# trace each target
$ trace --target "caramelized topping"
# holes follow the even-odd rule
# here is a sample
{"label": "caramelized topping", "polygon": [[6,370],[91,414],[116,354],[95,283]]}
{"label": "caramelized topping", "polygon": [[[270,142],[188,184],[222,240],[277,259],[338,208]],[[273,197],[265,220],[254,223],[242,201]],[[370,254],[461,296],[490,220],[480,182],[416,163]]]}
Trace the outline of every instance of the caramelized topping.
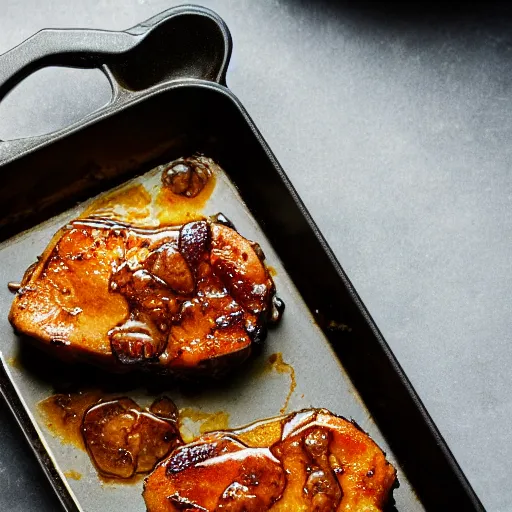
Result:
{"label": "caramelized topping", "polygon": [[305,491],[311,498],[313,509],[319,512],[329,512],[337,507],[342,497],[342,491],[330,465],[329,460],[329,452],[330,434],[327,429],[315,428],[308,433],[304,440],[304,449],[311,459],[311,463],[308,467],[308,477],[305,487]]}
{"label": "caramelized topping", "polygon": [[138,449],[137,443],[138,439],[132,433],[138,418],[138,406],[131,400],[126,398],[110,402],[101,403],[89,409],[83,419],[82,426],[82,431],[87,449],[99,472],[105,475],[123,478],[129,478],[135,473],[137,465],[136,453]]}
{"label": "caramelized topping", "polygon": [[82,420],[86,410],[92,405],[98,402],[103,396],[101,392],[97,390],[91,391],[82,391],[75,393],[56,394],[38,403],[38,408],[45,420],[47,426],[51,432],[60,438],[62,442],[72,444],[80,448],[84,449],[80,428]]}
{"label": "caramelized topping", "polygon": [[146,478],[143,494],[148,512],[169,512],[185,510],[215,512],[281,512],[296,511],[327,512],[355,510],[381,511],[396,480],[395,470],[386,460],[384,454],[373,441],[350,422],[323,410],[309,410],[270,420],[262,421],[238,431],[222,431],[206,434],[193,443],[179,447]]}
{"label": "caramelized topping", "polygon": [[179,417],[179,412],[175,404],[172,400],[165,396],[163,396],[155,400],[150,406],[149,411],[154,415],[160,418],[173,423],[177,424]]}
{"label": "caramelized topping", "polygon": [[[266,509],[280,497],[285,485],[285,474],[278,461],[266,448],[249,448],[234,439],[226,437],[203,444],[186,445],[176,450],[166,465],[166,475],[174,480],[182,491],[169,494],[168,499],[174,505],[178,505],[177,510],[183,510],[178,507],[186,503],[192,509],[237,512],[256,512]],[[220,496],[216,493],[221,490]]]}
{"label": "caramelized topping", "polygon": [[[157,361],[158,356],[165,365],[172,361],[175,367],[191,367],[203,361],[228,353],[241,353],[254,341],[262,339],[266,333],[263,314],[266,310],[267,293],[273,292],[273,285],[260,262],[261,272],[255,272],[249,259],[258,260],[247,242],[231,229],[220,225],[220,230],[205,221],[197,221],[183,225],[179,233],[178,240],[173,239],[152,250],[152,242],[128,248],[124,262],[114,268],[110,281],[110,289],[126,298],[130,307],[130,314],[127,320],[109,331],[112,351],[123,364]],[[252,310],[248,311],[234,298],[230,286],[241,297],[241,289],[250,287]],[[247,257],[239,261],[231,255],[229,270],[221,270],[230,250],[235,250],[236,245],[242,245],[241,249]],[[224,252],[209,257],[211,229],[215,229],[215,249]],[[224,240],[229,237],[229,247],[223,248]],[[243,284],[254,279],[262,284]]]}
{"label": "caramelized topping", "polygon": [[150,317],[136,310],[131,313],[129,320],[109,331],[110,340],[113,353],[119,358],[120,362],[124,364],[139,363],[148,360],[155,359],[162,351],[165,347],[166,340],[164,335],[158,329]]}
{"label": "caramelized topping", "polygon": [[199,221],[190,223],[184,225],[180,231],[179,242],[179,250],[193,270],[196,270],[198,264],[204,257],[209,249],[210,231],[206,221]]}
{"label": "caramelized topping", "polygon": [[177,249],[174,244],[169,243],[162,246],[151,254],[146,261],[146,266],[151,274],[162,280],[168,287],[176,293],[185,295],[193,293],[195,286],[194,277],[185,259]]}
{"label": "caramelized topping", "polygon": [[[87,450],[100,473],[106,476],[111,476],[119,478],[129,478],[136,473],[142,473],[150,471],[156,463],[168,454],[172,449],[182,443],[175,422],[162,419],[147,411],[142,411],[134,401],[128,398],[122,398],[116,400],[100,403],[90,408],[83,418],[81,429]],[[153,408],[162,409],[161,398],[158,404],[153,404]],[[170,409],[168,403],[165,408]]]}
{"label": "caramelized topping", "polygon": [[211,160],[203,157],[190,157],[177,160],[173,162],[164,169],[162,176],[162,182],[164,186],[169,188],[174,194],[182,195],[189,198],[196,197],[203,189],[212,175],[212,171],[210,167],[213,163]]}

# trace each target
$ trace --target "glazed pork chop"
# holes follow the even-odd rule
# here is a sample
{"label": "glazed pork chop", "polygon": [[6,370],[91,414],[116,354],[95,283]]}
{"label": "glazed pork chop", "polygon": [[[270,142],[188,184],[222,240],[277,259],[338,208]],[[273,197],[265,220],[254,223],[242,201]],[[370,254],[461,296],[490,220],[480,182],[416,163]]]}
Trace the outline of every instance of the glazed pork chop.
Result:
{"label": "glazed pork chop", "polygon": [[333,512],[337,511],[366,512],[382,511],[396,482],[396,472],[379,447],[355,424],[322,409],[305,411],[257,423],[237,431],[221,431],[207,434],[192,443],[178,447],[146,478],[143,494],[148,512],[176,512],[185,510],[193,512],[225,511],[234,512]]}
{"label": "glazed pork chop", "polygon": [[81,360],[117,368],[143,367],[166,373],[176,373],[203,370],[216,374],[249,357],[252,345],[265,339],[267,324],[278,321],[283,304],[275,296],[275,285],[263,262],[263,255],[258,246],[241,236],[233,227],[214,220],[200,220],[179,226],[166,226],[155,229],[135,227],[112,220],[88,218],[74,221],[58,232],[38,261],[27,270],[11,308],[9,318],[15,330],[33,339],[38,346],[43,347],[64,360]]}

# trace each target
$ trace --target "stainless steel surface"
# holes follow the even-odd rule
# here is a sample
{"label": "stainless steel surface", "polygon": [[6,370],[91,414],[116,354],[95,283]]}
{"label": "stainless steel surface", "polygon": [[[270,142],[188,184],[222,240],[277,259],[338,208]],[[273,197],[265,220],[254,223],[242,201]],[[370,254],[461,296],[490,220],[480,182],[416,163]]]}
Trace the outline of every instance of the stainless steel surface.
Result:
{"label": "stainless steel surface", "polygon": [[[512,427],[510,327],[512,264],[511,89],[511,15],[488,15],[485,7],[474,15],[400,16],[372,6],[350,10],[341,2],[219,0],[201,2],[214,9],[227,21],[234,38],[234,54],[227,81],[255,120],[341,262],[488,511],[512,510],[512,490],[508,481],[508,467],[512,452]],[[49,0],[41,5],[33,0],[3,0],[0,21],[0,52],[8,49],[41,28],[51,26],[123,29],[178,2],[142,0],[92,2]],[[15,92],[0,107],[0,138],[5,138],[12,126],[27,134],[43,131],[77,119],[86,108],[85,91],[101,90],[100,99],[108,100],[107,90],[93,84],[78,88],[76,79],[67,78],[47,86],[48,95],[31,102]],[[18,492],[0,493],[0,510],[52,510],[55,502],[39,468],[31,460],[28,450],[20,450],[21,437],[2,409],[0,444],[0,489],[15,488]]]}

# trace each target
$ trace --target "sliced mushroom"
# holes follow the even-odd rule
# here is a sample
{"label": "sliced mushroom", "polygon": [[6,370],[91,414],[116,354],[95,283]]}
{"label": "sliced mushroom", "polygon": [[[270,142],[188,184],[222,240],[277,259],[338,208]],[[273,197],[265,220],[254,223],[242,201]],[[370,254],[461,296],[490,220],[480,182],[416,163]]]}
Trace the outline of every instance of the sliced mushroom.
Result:
{"label": "sliced mushroom", "polygon": [[84,416],[81,428],[86,448],[99,472],[107,477],[129,478],[136,473],[147,472],[152,470],[158,461],[165,457],[173,449],[182,443],[177,427],[174,423],[158,418],[149,412],[141,410],[139,406],[132,400],[128,398],[121,398],[116,400],[100,403],[89,408]]}

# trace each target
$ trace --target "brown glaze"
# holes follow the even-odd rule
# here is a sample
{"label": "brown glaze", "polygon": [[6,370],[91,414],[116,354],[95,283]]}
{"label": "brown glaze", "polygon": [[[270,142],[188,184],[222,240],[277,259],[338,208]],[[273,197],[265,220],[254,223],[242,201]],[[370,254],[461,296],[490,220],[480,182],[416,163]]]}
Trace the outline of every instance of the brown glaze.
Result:
{"label": "brown glaze", "polygon": [[[153,469],[156,463],[168,454],[172,449],[181,444],[181,440],[176,422],[159,418],[147,411],[143,411],[134,401],[128,398],[121,398],[115,400],[99,403],[89,408],[83,418],[81,426],[81,430],[87,450],[98,471],[105,476],[121,478],[130,478],[136,473],[145,473]],[[161,398],[160,405],[155,407],[162,409]]]}
{"label": "brown glaze", "polygon": [[39,344],[64,359],[80,359],[120,369],[134,367],[151,368],[160,372],[184,373],[193,370],[217,374],[246,359],[250,353],[252,342],[259,342],[266,337],[266,323],[275,322],[282,310],[274,296],[275,290],[273,281],[251,243],[228,226],[208,221],[196,221],[184,225],[154,229],[136,227],[105,219],[78,219],[57,234],[38,262],[26,272],[8,318],[17,330],[38,340]]}
{"label": "brown glaze", "polygon": [[212,160],[204,157],[181,158],[163,167],[161,176],[162,184],[154,202],[157,212],[157,218],[161,224],[182,223],[196,219],[203,209],[215,188],[217,167]]}
{"label": "brown glaze", "polygon": [[107,218],[119,220],[130,221],[136,223],[146,220],[151,214],[150,208],[152,201],[152,197],[143,185],[137,184],[122,187],[107,194],[101,196],[91,204],[84,212],[81,217],[86,218],[93,216],[100,218]]}
{"label": "brown glaze", "polygon": [[148,512],[198,511],[277,512],[301,511],[305,512],[364,511],[382,511],[396,480],[396,470],[387,462],[383,453],[375,443],[354,424],[325,410],[307,410],[270,420],[262,421],[236,431],[213,432],[175,450],[166,460],[162,461],[145,481],[144,496]]}
{"label": "brown glaze", "polygon": [[67,444],[71,444],[81,449],[85,448],[80,430],[81,422],[86,410],[91,406],[97,403],[100,399],[105,398],[105,394],[98,390],[91,390],[87,391],[81,391],[74,393],[56,394],[38,403],[38,408],[45,421],[46,427],[56,436],[60,438],[63,443]]}
{"label": "brown glaze", "polygon": [[284,362],[283,358],[282,353],[278,352],[270,355],[268,359],[269,368],[272,370],[282,374],[289,374],[290,378],[290,386],[284,403],[280,411],[280,414],[284,414],[288,408],[289,402],[296,388],[296,384],[295,371],[292,365],[288,363]]}

